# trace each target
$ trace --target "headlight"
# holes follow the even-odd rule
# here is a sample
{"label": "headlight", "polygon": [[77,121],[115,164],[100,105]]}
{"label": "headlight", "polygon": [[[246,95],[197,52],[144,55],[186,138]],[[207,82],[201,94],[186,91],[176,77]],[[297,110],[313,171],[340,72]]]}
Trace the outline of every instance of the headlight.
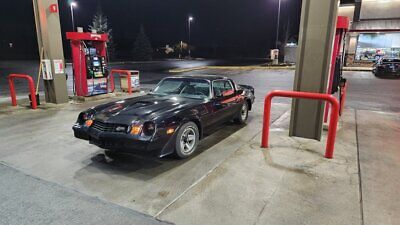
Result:
{"label": "headlight", "polygon": [[143,126],[143,134],[147,136],[151,136],[155,133],[156,127],[156,126],[154,122],[145,122]]}
{"label": "headlight", "polygon": [[89,120],[93,119],[94,116],[93,113],[90,113],[86,112],[82,114],[82,117],[83,121]]}
{"label": "headlight", "polygon": [[86,121],[91,120],[93,120],[94,115],[91,113],[85,112],[81,112],[83,113],[80,113],[77,120],[77,124],[81,125],[85,125]]}
{"label": "headlight", "polygon": [[127,132],[128,133],[134,135],[140,135],[140,134],[144,136],[151,136],[155,133],[156,129],[156,126],[154,122],[146,122],[142,124],[140,122],[136,122],[129,126]]}

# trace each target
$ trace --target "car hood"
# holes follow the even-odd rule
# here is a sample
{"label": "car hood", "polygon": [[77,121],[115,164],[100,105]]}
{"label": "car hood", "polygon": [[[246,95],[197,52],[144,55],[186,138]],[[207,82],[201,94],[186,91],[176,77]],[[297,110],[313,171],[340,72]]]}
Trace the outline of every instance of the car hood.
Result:
{"label": "car hood", "polygon": [[149,95],[151,94],[110,103],[101,107],[95,108],[95,119],[100,120],[104,122],[124,124],[130,124],[134,121],[149,121],[164,117],[165,116],[171,115],[194,106],[195,105],[200,104],[205,100],[201,100],[178,97]]}

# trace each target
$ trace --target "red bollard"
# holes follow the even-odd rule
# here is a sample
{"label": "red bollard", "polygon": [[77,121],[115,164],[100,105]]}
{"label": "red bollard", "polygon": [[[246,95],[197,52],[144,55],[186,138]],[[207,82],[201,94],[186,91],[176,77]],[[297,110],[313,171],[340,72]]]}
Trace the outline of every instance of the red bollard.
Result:
{"label": "red bollard", "polygon": [[12,105],[15,106],[17,105],[16,92],[15,90],[14,79],[19,78],[28,80],[30,94],[31,96],[32,105],[32,109],[37,109],[36,93],[34,85],[34,82],[31,76],[22,74],[10,74],[8,77],[10,92],[11,97]]}
{"label": "red bollard", "polygon": [[264,148],[268,148],[269,146],[269,136],[270,124],[271,110],[273,94],[272,92],[265,97],[264,110],[263,124],[262,139],[261,147]]}
{"label": "red bollard", "polygon": [[110,83],[112,83],[112,92],[114,92],[115,88],[114,77],[113,75],[117,73],[118,74],[125,74],[127,76],[127,80],[128,84],[127,83],[128,89],[128,94],[130,95],[132,94],[131,79],[131,72],[127,70],[111,70],[110,75]]}
{"label": "red bollard", "polygon": [[346,100],[347,94],[348,82],[345,82],[345,84],[341,91],[340,107],[340,115],[344,114],[343,113],[344,108]]}
{"label": "red bollard", "polygon": [[337,129],[337,126],[339,118],[339,109],[340,105],[336,98],[328,94],[312,93],[306,92],[286,91],[282,91],[279,90],[270,92],[265,98],[264,107],[263,129],[262,134],[261,148],[269,148],[269,143],[270,118],[272,102],[273,97],[283,97],[294,98],[307,99],[324,100],[330,102],[332,106],[327,141],[325,156],[327,158],[333,158],[334,147]]}
{"label": "red bollard", "polygon": [[[111,91],[109,92],[113,93],[115,90],[115,85],[114,76],[112,72],[111,72],[109,76],[109,83],[108,81],[107,85],[109,84],[111,87]],[[108,90],[109,90],[108,86],[107,89]]]}
{"label": "red bollard", "polygon": [[14,83],[12,78],[9,75],[8,80],[10,90],[10,94],[12,105],[13,106],[17,106],[16,94],[15,89]]}

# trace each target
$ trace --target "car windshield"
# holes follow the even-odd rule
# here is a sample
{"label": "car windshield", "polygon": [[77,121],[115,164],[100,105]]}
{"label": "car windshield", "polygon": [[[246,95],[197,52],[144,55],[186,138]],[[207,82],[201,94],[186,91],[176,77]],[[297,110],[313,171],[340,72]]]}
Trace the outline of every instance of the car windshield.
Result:
{"label": "car windshield", "polygon": [[206,80],[201,79],[175,78],[168,78],[161,81],[154,90],[151,94],[164,95],[177,95],[183,97],[202,99],[209,98],[210,94],[210,83]]}

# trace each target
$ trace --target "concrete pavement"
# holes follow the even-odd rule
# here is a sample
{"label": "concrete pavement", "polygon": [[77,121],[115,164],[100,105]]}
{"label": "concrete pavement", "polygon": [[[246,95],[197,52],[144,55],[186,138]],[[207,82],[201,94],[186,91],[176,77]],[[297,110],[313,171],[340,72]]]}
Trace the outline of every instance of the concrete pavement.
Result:
{"label": "concrete pavement", "polygon": [[373,111],[357,110],[357,127],[360,163],[360,178],[362,182],[361,190],[362,189],[364,224],[400,224],[399,216],[400,210],[400,194],[399,190],[400,184],[400,143],[399,139],[400,135],[400,113],[388,113]]}
{"label": "concrete pavement", "polygon": [[[149,159],[138,156],[127,157],[117,162],[105,162],[101,156],[103,151],[96,147],[73,137],[71,127],[74,122],[79,111],[91,105],[86,104],[69,107],[55,108],[44,110],[39,110],[32,113],[28,111],[18,113],[6,120],[0,119],[0,127],[8,127],[0,130],[1,141],[4,148],[0,153],[0,161],[27,174],[33,175],[41,178],[82,192],[124,206],[152,215],[156,215],[206,174],[214,169],[226,158],[259,132],[261,114],[258,110],[253,113],[250,118],[255,127],[249,126],[243,127],[232,124],[209,136],[200,143],[198,154],[195,158],[180,161],[169,157],[162,159]],[[272,118],[276,119],[288,107],[279,105]]]}
{"label": "concrete pavement", "polygon": [[77,191],[30,176],[29,176],[0,163],[0,178],[1,182],[0,195],[0,224],[24,224],[35,225],[54,224],[61,225],[84,224],[88,225],[113,224],[126,225],[130,224],[135,225],[165,225],[169,223],[159,221],[151,217],[123,207],[103,201],[97,198],[85,195]]}
{"label": "concrete pavement", "polygon": [[324,143],[296,138],[291,138],[287,136],[288,117],[284,115],[282,119],[276,122],[272,128],[270,149],[260,149],[260,135],[258,135],[245,145],[240,148],[211,174],[183,197],[158,217],[179,224],[321,224],[361,224],[356,137],[354,110],[346,111],[346,116],[343,120],[339,134],[334,159],[330,160],[323,158]]}

